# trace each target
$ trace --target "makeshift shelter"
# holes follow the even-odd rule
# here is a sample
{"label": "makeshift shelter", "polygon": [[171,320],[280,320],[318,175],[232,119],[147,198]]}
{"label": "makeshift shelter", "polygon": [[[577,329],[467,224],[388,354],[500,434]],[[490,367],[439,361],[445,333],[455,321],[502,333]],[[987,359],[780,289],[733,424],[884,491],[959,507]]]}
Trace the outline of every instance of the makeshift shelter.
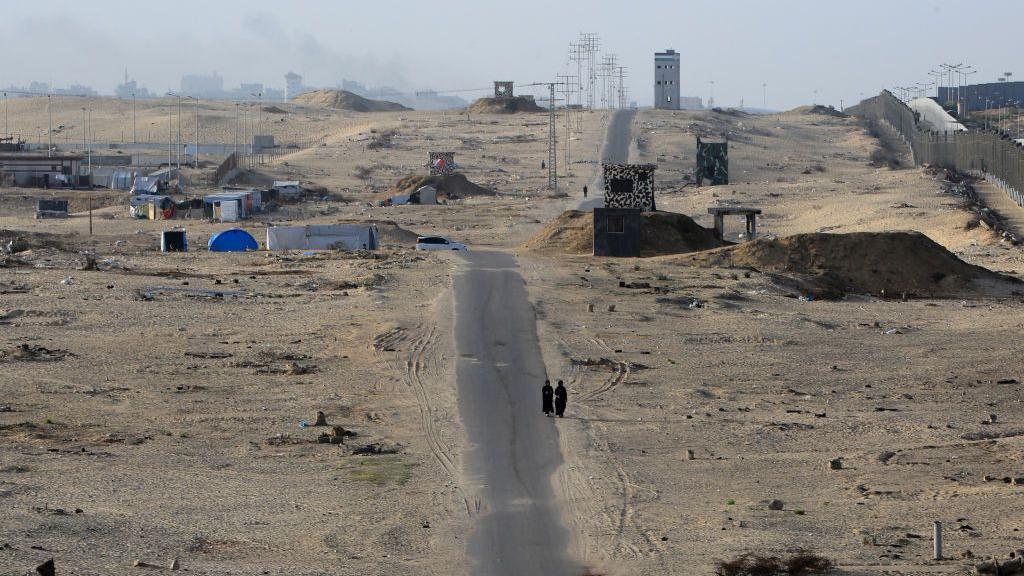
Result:
{"label": "makeshift shelter", "polygon": [[369,224],[344,224],[340,225],[278,226],[267,228],[267,250],[329,250],[333,249],[354,250],[373,250],[379,248],[379,234],[376,226]]}
{"label": "makeshift shelter", "polygon": [[300,183],[297,181],[273,181],[272,189],[276,191],[279,199],[282,200],[290,200],[297,199],[301,193]]}
{"label": "makeshift shelter", "polygon": [[237,252],[254,251],[259,249],[259,244],[251,234],[241,229],[234,228],[220,232],[212,236],[208,243],[208,249],[212,252]]}
{"label": "makeshift shelter", "polygon": [[409,197],[409,203],[426,204],[437,204],[437,189],[430,185],[426,185],[416,190],[414,194]]}
{"label": "makeshift shelter", "polygon": [[168,196],[145,194],[135,194],[130,197],[130,213],[133,218],[142,219],[169,219],[175,216],[176,205],[172,198]]}
{"label": "makeshift shelter", "polygon": [[248,218],[259,206],[259,194],[252,190],[240,190],[213,194],[203,197],[203,203],[204,217],[225,222],[232,222]]}
{"label": "makeshift shelter", "polygon": [[132,195],[141,194],[155,194],[159,192],[161,179],[157,176],[136,176],[130,191]]}

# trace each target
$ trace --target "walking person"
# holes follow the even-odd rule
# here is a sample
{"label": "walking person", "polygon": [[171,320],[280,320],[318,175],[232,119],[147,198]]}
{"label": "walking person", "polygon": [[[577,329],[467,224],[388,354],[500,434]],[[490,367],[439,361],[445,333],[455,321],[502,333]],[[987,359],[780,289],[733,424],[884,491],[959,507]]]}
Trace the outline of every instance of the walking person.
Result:
{"label": "walking person", "polygon": [[584,185],[583,188],[583,198],[586,199],[588,194],[588,189],[587,185]]}
{"label": "walking person", "polygon": [[559,380],[557,386],[554,391],[555,412],[558,417],[563,417],[567,402],[567,391],[562,380]]}
{"label": "walking person", "polygon": [[542,388],[542,408],[543,412],[546,416],[550,416],[554,412],[553,401],[554,390],[550,384],[550,380],[546,380]]}

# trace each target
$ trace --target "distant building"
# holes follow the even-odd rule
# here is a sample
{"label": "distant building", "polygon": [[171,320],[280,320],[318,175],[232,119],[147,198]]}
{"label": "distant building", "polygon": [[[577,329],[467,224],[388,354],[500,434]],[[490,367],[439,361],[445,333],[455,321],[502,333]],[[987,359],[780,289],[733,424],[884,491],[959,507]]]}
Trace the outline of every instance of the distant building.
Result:
{"label": "distant building", "polygon": [[938,87],[938,101],[948,107],[956,106],[958,102],[962,102],[967,111],[973,111],[1011,106],[1021,106],[1024,102],[1024,82],[1018,81],[1014,82],[999,82],[970,85],[959,87]]}
{"label": "distant building", "polygon": [[253,94],[262,94],[264,91],[264,85],[261,83],[242,83],[236,91],[236,94],[244,98],[249,97]]}
{"label": "distant building", "polygon": [[676,110],[680,108],[680,88],[679,84],[680,74],[680,55],[671,49],[664,52],[655,53],[655,73],[654,100],[655,108],[662,109]]}
{"label": "distant building", "polygon": [[221,98],[225,96],[223,77],[215,72],[210,75],[193,74],[181,76],[180,89],[183,94],[197,97],[208,98]]}
{"label": "distant building", "polygon": [[687,110],[699,110],[704,108],[703,102],[701,97],[691,96],[679,96],[679,108]]}
{"label": "distant building", "polygon": [[363,83],[353,80],[343,79],[341,85],[341,89],[363,96],[367,95],[369,89]]}
{"label": "distant building", "polygon": [[82,85],[77,83],[69,85],[67,88],[53,88],[53,94],[58,95],[89,96],[98,96],[99,94],[96,90],[89,86]]}
{"label": "distant building", "polygon": [[286,85],[285,93],[286,99],[290,100],[302,93],[309,91],[309,88],[303,85],[303,79],[301,75],[290,71],[285,75]]}
{"label": "distant building", "polygon": [[140,98],[149,98],[154,96],[147,88],[139,86],[135,79],[129,79],[128,73],[126,69],[124,82],[116,87],[114,93],[119,98],[125,99],[133,97]]}

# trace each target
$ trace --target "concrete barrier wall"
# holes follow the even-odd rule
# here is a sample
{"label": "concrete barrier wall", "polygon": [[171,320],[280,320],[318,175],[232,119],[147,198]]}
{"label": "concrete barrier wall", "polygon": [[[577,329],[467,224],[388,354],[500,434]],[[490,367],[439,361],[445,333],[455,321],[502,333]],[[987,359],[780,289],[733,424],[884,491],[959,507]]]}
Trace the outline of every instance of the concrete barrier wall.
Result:
{"label": "concrete barrier wall", "polygon": [[887,90],[877,96],[865,100],[855,106],[848,108],[847,112],[874,122],[884,123],[900,134],[913,152],[914,162],[918,165],[925,164],[948,168],[982,177],[998,185],[1019,205],[1024,207],[1024,145],[1016,141],[1008,134],[994,130],[973,130],[957,132],[936,132],[928,130],[920,120],[920,116]]}

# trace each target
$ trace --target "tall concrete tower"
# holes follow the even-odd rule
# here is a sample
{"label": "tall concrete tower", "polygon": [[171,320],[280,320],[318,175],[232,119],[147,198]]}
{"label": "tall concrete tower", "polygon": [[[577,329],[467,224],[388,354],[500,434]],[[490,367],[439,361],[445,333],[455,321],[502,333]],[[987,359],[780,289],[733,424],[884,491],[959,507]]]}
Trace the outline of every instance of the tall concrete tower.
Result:
{"label": "tall concrete tower", "polygon": [[680,87],[679,83],[680,77],[680,55],[671,49],[655,53],[655,68],[654,105],[656,109],[678,110],[680,106]]}
{"label": "tall concrete tower", "polygon": [[286,85],[286,99],[290,100],[304,91],[303,80],[302,76],[290,71],[285,75]]}

